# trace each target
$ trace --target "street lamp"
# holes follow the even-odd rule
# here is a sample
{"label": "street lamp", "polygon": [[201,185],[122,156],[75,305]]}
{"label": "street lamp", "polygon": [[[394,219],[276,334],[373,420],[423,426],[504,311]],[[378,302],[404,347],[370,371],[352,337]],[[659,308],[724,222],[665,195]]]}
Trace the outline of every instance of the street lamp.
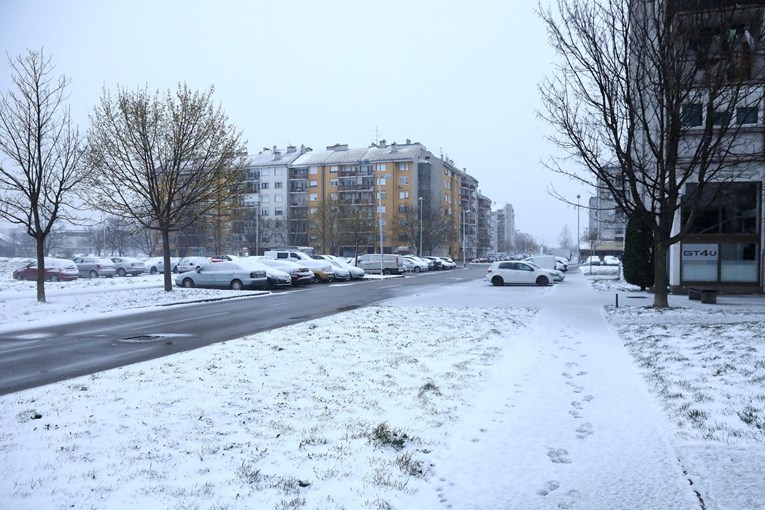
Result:
{"label": "street lamp", "polygon": [[418,197],[419,205],[419,245],[418,256],[420,257],[422,256],[423,222],[423,197]]}
{"label": "street lamp", "polygon": [[581,263],[580,236],[580,194],[577,194],[577,240],[576,238],[577,244],[577,260]]}
{"label": "street lamp", "polygon": [[383,271],[383,261],[384,257],[383,240],[383,227],[382,204],[382,186],[384,182],[388,179],[392,178],[392,174],[388,173],[378,178],[378,218],[379,226],[380,248],[380,274],[382,277]]}

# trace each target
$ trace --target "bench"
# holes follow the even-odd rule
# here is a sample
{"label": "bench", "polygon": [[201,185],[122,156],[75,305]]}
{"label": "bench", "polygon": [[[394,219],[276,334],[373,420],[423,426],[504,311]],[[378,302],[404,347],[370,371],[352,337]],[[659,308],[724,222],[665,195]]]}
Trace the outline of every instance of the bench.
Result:
{"label": "bench", "polygon": [[708,304],[716,304],[717,290],[715,289],[692,287],[690,287],[688,290],[689,300],[699,300],[703,303]]}

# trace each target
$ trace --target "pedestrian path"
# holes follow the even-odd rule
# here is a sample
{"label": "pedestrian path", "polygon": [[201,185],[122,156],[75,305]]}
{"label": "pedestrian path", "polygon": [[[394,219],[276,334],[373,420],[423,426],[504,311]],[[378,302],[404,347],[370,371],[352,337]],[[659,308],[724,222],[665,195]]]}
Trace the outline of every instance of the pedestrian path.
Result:
{"label": "pedestrian path", "polygon": [[467,285],[463,296],[468,302],[472,293],[494,292],[493,306],[530,306],[540,309],[525,333],[508,345],[503,359],[485,379],[473,396],[474,409],[447,438],[447,450],[436,462],[426,488],[419,491],[400,508],[507,509],[551,509],[699,510],[699,504],[672,448],[670,427],[630,357],[603,317],[603,305],[613,303],[614,295],[591,290],[582,275],[571,272],[563,284],[545,288],[490,288],[480,285]]}

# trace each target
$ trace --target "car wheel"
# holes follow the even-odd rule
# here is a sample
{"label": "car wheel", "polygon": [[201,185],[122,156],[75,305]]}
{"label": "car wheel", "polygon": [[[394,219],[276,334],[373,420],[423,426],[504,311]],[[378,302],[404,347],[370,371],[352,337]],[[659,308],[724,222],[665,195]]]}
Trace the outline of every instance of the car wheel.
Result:
{"label": "car wheel", "polygon": [[319,283],[321,282],[321,278],[317,275],[316,274],[313,278],[313,282],[315,283]]}
{"label": "car wheel", "polygon": [[149,273],[153,275],[157,274],[158,271],[157,268],[153,266],[152,268],[151,266]]}
{"label": "car wheel", "polygon": [[51,275],[49,279],[52,282],[58,282],[59,280],[58,276],[56,275]]}
{"label": "car wheel", "polygon": [[94,270],[91,270],[89,273],[89,278],[96,278],[98,277],[98,273]]}
{"label": "car wheel", "polygon": [[421,268],[419,266],[415,266],[414,268],[414,272],[417,273],[421,272]]}
{"label": "car wheel", "polygon": [[124,268],[119,268],[117,274],[121,277],[125,277],[127,273],[126,272]]}
{"label": "car wheel", "polygon": [[190,278],[185,278],[182,282],[182,286],[185,288],[194,288],[195,286],[194,281]]}
{"label": "car wheel", "polygon": [[495,286],[502,286],[504,285],[504,281],[502,277],[498,276],[494,276],[491,280],[491,283]]}
{"label": "car wheel", "polygon": [[549,285],[549,280],[547,277],[543,276],[539,276],[536,280],[536,284],[540,286],[544,286]]}
{"label": "car wheel", "polygon": [[239,280],[233,280],[231,283],[230,288],[233,290],[237,290],[237,291],[245,289],[241,281]]}
{"label": "car wheel", "polygon": [[384,269],[383,271],[383,275],[389,275],[391,274],[391,270],[389,269]]}

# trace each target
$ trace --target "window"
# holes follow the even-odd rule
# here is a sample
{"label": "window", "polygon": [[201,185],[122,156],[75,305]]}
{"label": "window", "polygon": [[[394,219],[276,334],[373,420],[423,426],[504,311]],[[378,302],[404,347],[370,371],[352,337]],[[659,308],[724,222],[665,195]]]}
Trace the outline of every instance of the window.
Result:
{"label": "window", "polygon": [[382,177],[379,177],[377,180],[377,185],[380,186],[385,186],[386,184],[386,179]]}
{"label": "window", "polygon": [[311,193],[309,197],[309,201],[317,201],[318,199],[318,194],[316,193]]}
{"label": "window", "polygon": [[267,208],[261,208],[260,213],[261,216],[265,216],[265,217],[269,216],[269,209]]}
{"label": "window", "polygon": [[309,172],[312,175],[317,175],[318,173],[318,168],[319,167],[314,166],[310,167]]}
{"label": "window", "polygon": [[274,182],[274,189],[282,189],[283,187],[283,182],[281,181],[276,181],[278,182]]}
{"label": "window", "polygon": [[274,168],[274,176],[282,176],[283,174],[283,169],[281,168]]}
{"label": "window", "polygon": [[261,168],[260,175],[263,176],[269,176],[270,169],[266,168],[262,169]]}
{"label": "window", "polygon": [[330,196],[330,200],[338,200],[338,194],[336,193],[331,193]]}
{"label": "window", "polygon": [[409,197],[409,192],[407,191],[402,191],[400,192],[399,193],[399,199],[408,199]]}
{"label": "window", "polygon": [[269,183],[267,182],[261,182],[260,184],[260,188],[261,190],[265,190],[269,189]]}
{"label": "window", "polygon": [[274,216],[283,216],[283,209],[280,208],[276,208],[274,211]]}
{"label": "window", "polygon": [[377,210],[378,214],[385,214],[386,212],[386,207],[385,205],[381,205],[377,207]]}
{"label": "window", "polygon": [[330,168],[330,173],[337,173],[339,167],[335,165],[332,165]]}
{"label": "window", "polygon": [[712,124],[716,126],[726,126],[730,125],[732,116],[730,111],[715,111],[712,115]]}
{"label": "window", "polygon": [[[723,188],[714,182],[706,185],[700,201],[698,213],[695,221],[691,228],[690,233],[695,234],[758,234],[761,230],[760,219],[760,182],[737,182],[728,184]],[[686,196],[690,197],[698,188],[694,185],[686,185]],[[685,207],[682,212],[684,223],[690,211]]]}
{"label": "window", "polygon": [[386,171],[387,167],[387,165],[385,164],[377,164],[377,170],[378,172],[382,172]]}
{"label": "window", "polygon": [[409,183],[409,176],[400,176],[399,179],[399,185],[408,185]]}
{"label": "window", "polygon": [[382,191],[377,193],[377,199],[380,200],[386,200],[387,195],[385,191]]}
{"label": "window", "polygon": [[283,202],[283,194],[279,193],[274,195],[274,202]]}
{"label": "window", "polygon": [[753,243],[723,243],[720,247],[721,263],[720,272],[721,281],[728,282],[735,282],[758,283],[758,268],[757,245]]}
{"label": "window", "polygon": [[399,170],[402,171],[408,171],[409,169],[409,162],[399,163]]}
{"label": "window", "polygon": [[333,187],[338,187],[339,180],[337,179],[333,179],[331,180],[330,181],[330,186]]}
{"label": "window", "polygon": [[404,213],[408,212],[409,208],[409,206],[407,205],[400,205],[399,207],[399,211],[400,213]]}
{"label": "window", "polygon": [[261,203],[269,203],[270,201],[270,196],[266,194],[267,195],[261,195],[260,200]]}
{"label": "window", "polygon": [[736,111],[736,120],[739,125],[748,124],[758,124],[758,107],[738,107]]}
{"label": "window", "polygon": [[314,215],[318,213],[318,208],[317,208],[313,207],[315,208],[310,208],[309,213],[312,215]]}
{"label": "window", "polygon": [[683,125],[688,127],[701,126],[702,124],[702,116],[703,112],[701,103],[692,103],[682,106],[681,121]]}
{"label": "window", "polygon": [[311,180],[310,182],[310,186],[311,188],[315,188],[318,187],[318,181],[316,180]]}

